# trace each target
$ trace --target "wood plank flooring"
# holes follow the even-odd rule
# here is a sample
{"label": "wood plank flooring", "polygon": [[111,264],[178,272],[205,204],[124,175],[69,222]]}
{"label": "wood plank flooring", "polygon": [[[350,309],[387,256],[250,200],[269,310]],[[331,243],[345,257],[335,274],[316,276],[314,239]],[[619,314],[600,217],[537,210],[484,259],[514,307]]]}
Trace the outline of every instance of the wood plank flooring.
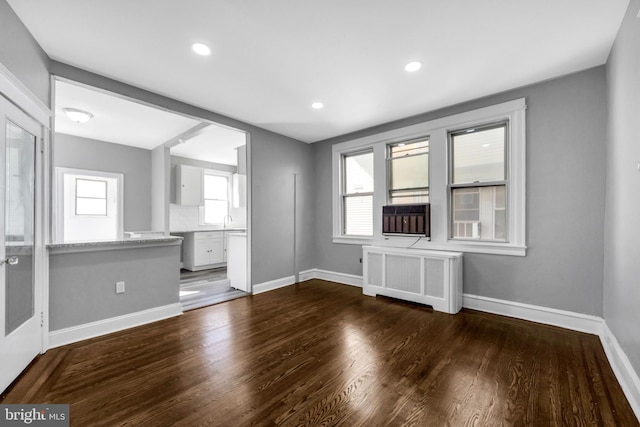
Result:
{"label": "wood plank flooring", "polygon": [[8,392],[1,403],[70,403],[72,426],[167,426],[171,425],[258,426],[425,426],[570,425],[635,426],[639,424],[615,379],[597,336],[466,310],[452,316],[424,307],[387,299],[362,296],[360,288],[313,280],[278,290],[191,311],[179,317],[51,350],[39,357]]}

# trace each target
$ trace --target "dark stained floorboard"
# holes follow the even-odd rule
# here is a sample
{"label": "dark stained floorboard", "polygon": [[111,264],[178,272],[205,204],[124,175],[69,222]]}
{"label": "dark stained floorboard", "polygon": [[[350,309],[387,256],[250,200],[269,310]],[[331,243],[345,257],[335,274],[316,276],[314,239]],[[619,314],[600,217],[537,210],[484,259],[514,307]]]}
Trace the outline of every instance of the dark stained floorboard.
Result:
{"label": "dark stained floorboard", "polygon": [[39,357],[7,393],[1,403],[70,403],[73,426],[126,425],[134,426],[197,425],[232,426],[334,426],[432,426],[559,425],[630,426],[639,425],[605,357],[599,338],[595,336],[469,310],[453,315],[435,312],[429,308],[388,299],[364,297],[358,288],[313,279],[297,285],[196,310],[179,317],[55,349]]}

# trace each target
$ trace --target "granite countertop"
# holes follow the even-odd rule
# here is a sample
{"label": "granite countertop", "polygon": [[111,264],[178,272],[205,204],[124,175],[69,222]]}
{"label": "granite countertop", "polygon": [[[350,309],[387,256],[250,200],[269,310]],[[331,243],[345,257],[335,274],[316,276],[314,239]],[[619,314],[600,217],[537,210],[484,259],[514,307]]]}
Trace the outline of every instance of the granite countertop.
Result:
{"label": "granite countertop", "polygon": [[183,237],[173,236],[148,236],[150,237],[131,238],[127,238],[115,240],[95,241],[82,241],[58,243],[51,243],[47,245],[47,249],[75,249],[79,250],[86,249],[98,249],[110,247],[124,247],[150,244],[177,243],[182,241]]}

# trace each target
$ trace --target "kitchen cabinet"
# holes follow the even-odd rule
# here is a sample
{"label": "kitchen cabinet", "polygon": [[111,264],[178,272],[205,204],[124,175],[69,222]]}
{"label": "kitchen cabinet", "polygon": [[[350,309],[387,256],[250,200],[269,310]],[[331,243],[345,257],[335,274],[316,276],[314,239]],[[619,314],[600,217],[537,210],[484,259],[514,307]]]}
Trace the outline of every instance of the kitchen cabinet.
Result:
{"label": "kitchen cabinet", "polygon": [[180,205],[195,206],[204,206],[203,180],[204,174],[204,169],[197,167],[186,165],[176,165],[176,203]]}
{"label": "kitchen cabinet", "polygon": [[226,262],[226,241],[224,231],[210,231],[208,232],[194,232],[184,233],[183,250],[183,267],[188,270],[192,271],[225,266]]}
{"label": "kitchen cabinet", "polygon": [[228,244],[229,260],[227,268],[227,274],[231,287],[247,292],[250,290],[249,289],[247,278],[247,242],[246,233],[240,232],[228,233]]}

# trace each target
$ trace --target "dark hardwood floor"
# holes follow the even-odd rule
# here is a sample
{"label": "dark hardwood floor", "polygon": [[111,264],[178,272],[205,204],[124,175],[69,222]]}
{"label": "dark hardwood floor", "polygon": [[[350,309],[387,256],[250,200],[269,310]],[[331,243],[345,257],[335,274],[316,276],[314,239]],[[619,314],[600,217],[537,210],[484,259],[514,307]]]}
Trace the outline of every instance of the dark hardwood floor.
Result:
{"label": "dark hardwood floor", "polygon": [[455,315],[435,312],[429,308],[391,300],[363,296],[359,288],[314,280],[281,289],[192,311],[175,318],[48,351],[15,383],[1,403],[70,403],[72,426],[125,425],[135,426],[200,425],[229,426],[272,425],[416,426],[577,425],[632,426],[639,425],[606,359],[599,339],[595,336],[468,310]]}

